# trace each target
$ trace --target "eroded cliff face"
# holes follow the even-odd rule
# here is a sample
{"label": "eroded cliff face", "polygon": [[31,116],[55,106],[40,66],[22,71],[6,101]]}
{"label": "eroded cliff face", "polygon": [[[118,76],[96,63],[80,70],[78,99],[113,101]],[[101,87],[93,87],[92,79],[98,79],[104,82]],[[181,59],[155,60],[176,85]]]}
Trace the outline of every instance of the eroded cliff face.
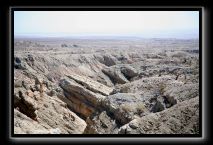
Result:
{"label": "eroded cliff face", "polygon": [[[174,50],[169,42],[166,48],[154,49],[156,48],[143,49],[139,47],[130,49],[118,48],[105,48],[99,44],[95,44],[95,48],[90,50],[85,46],[76,45],[76,47],[70,44],[65,49],[54,45],[55,49],[51,49],[51,42],[46,42],[38,48],[32,42],[28,49],[21,49],[21,47],[26,47],[24,42],[15,43],[15,47],[20,49],[15,49],[14,58],[14,134],[117,134],[145,134],[166,133],[170,134],[199,133],[199,62],[198,53],[193,53],[194,45],[184,41],[178,42]],[[153,45],[161,46],[160,44],[156,44],[152,41]]]}

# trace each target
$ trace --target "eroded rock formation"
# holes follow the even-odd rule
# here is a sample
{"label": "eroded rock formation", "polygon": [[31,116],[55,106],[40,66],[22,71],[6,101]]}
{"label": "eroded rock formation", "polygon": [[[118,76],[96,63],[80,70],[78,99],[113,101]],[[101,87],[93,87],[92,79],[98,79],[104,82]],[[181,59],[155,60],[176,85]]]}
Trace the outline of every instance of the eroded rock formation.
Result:
{"label": "eroded rock formation", "polygon": [[[17,134],[153,134],[157,133],[162,134],[186,134],[191,133],[195,134],[199,133],[199,66],[199,59],[197,51],[194,50],[197,43],[192,40],[193,45],[187,42],[179,40],[171,40],[164,40],[159,42],[158,40],[128,41],[98,41],[94,43],[90,42],[96,40],[85,41],[69,40],[69,44],[51,40],[45,41],[33,40],[31,41],[15,42],[14,71],[14,133]],[[93,49],[87,49],[90,44]],[[161,48],[156,50],[156,46]],[[130,49],[130,46],[136,46]]]}

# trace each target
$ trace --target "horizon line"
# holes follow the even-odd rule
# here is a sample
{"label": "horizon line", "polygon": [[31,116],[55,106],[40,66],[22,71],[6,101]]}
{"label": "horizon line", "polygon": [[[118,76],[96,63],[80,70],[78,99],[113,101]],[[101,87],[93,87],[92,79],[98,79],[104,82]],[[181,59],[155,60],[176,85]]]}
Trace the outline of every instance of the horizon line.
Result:
{"label": "horizon line", "polygon": [[43,37],[52,38],[88,38],[88,37],[92,38],[96,37],[105,38],[103,37],[108,38],[133,38],[148,39],[146,38],[151,39],[199,39],[199,37],[181,37],[175,36],[177,37],[173,36],[174,37],[168,36],[150,36],[134,35],[117,35],[111,34],[113,35],[107,34],[106,35],[100,34],[102,35],[98,34],[72,34],[74,35],[66,34],[61,34],[57,35],[51,34],[14,34],[14,38],[45,38]]}

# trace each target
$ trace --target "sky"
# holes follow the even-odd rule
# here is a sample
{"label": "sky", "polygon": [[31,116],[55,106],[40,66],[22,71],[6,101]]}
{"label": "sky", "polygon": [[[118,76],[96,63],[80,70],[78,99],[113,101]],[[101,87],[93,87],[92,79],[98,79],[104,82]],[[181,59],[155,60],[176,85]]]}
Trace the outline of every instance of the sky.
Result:
{"label": "sky", "polygon": [[199,38],[199,11],[14,11],[14,32],[15,36],[56,36],[54,37],[61,36],[137,36],[147,38]]}

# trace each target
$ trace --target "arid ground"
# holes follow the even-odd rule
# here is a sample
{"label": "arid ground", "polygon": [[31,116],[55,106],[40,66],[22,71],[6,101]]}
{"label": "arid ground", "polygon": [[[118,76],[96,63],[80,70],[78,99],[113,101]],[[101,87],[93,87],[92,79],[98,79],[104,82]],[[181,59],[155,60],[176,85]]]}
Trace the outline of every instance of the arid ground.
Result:
{"label": "arid ground", "polygon": [[195,39],[186,40],[182,39],[148,39],[121,37],[123,38],[88,38],[16,38],[14,44],[14,133],[17,134],[198,134],[200,130],[199,125],[199,41]]}

